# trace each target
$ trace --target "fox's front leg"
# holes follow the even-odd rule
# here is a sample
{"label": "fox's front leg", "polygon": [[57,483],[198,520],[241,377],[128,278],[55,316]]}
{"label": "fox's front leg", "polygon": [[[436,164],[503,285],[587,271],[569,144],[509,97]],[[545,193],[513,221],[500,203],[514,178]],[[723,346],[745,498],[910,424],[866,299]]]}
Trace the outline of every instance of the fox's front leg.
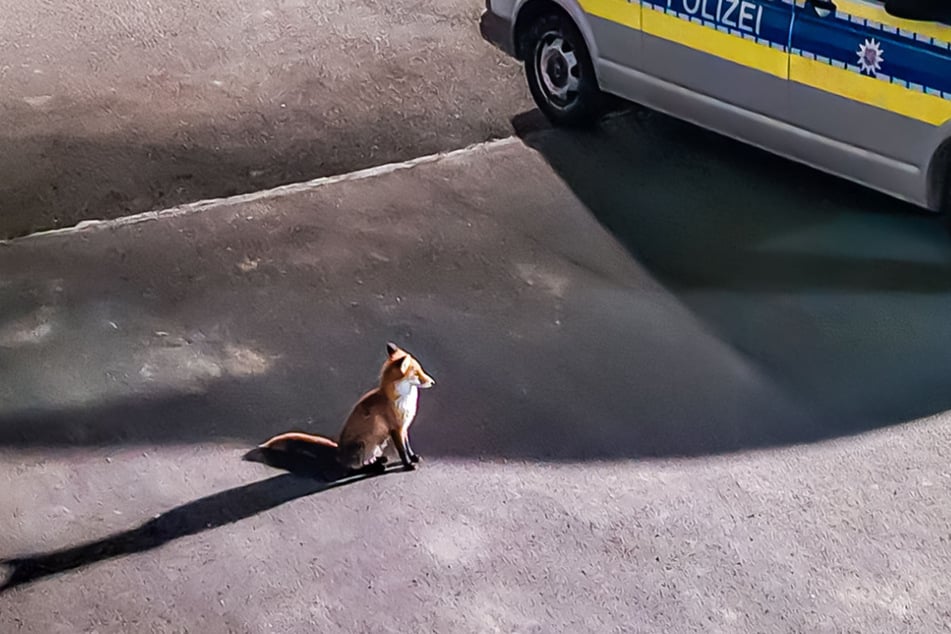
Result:
{"label": "fox's front leg", "polygon": [[405,469],[410,470],[415,469],[416,467],[415,463],[410,460],[407,439],[405,433],[399,430],[394,430],[391,434],[392,441],[396,448],[402,463]]}
{"label": "fox's front leg", "polygon": [[405,435],[405,442],[407,450],[408,455],[411,462],[415,463],[419,463],[421,459],[419,455],[412,449],[408,434],[408,431]]}

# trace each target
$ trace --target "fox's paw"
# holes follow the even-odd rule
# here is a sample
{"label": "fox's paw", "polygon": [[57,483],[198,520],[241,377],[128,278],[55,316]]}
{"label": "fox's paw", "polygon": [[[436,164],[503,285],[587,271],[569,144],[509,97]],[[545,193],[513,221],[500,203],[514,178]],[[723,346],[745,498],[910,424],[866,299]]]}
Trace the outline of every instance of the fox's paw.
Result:
{"label": "fox's paw", "polygon": [[404,469],[408,471],[411,470],[416,470],[417,466],[414,462],[404,463]]}
{"label": "fox's paw", "polygon": [[411,462],[411,463],[416,464],[420,462],[421,460],[420,456],[416,454],[414,454],[409,457]]}

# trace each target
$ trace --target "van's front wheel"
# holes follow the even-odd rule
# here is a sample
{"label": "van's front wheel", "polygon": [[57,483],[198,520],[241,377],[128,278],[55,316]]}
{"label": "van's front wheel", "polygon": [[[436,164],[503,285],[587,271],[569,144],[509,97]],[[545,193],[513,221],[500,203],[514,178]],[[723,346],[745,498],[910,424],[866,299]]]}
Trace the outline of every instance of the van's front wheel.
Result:
{"label": "van's front wheel", "polygon": [[580,32],[567,16],[557,13],[549,13],[537,17],[524,34],[525,69],[530,91],[537,106],[554,125],[576,127],[594,125],[604,112],[605,102],[604,96],[599,88],[590,56]]}

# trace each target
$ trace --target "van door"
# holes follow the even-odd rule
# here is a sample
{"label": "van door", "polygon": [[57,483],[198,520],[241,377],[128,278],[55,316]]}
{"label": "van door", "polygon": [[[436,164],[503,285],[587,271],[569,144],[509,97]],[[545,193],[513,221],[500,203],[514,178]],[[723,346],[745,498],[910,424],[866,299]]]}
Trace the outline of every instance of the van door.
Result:
{"label": "van door", "polygon": [[897,19],[885,12],[883,2],[876,0],[798,0],[792,33],[790,68],[790,100],[793,123],[809,131],[913,167],[924,168],[934,149],[937,127],[951,119],[951,27],[935,23]]}
{"label": "van door", "polygon": [[792,0],[642,0],[642,46],[646,70],[652,76],[733,105],[781,120],[786,110],[786,84],[788,77],[788,45],[793,9]]}

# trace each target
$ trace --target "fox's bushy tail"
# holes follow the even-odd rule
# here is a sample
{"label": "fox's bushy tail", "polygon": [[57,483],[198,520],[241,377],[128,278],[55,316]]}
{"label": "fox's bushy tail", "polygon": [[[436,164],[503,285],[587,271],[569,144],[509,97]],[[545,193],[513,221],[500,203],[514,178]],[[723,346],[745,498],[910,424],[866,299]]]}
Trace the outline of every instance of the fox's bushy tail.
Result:
{"label": "fox's bushy tail", "polygon": [[288,432],[273,437],[258,446],[261,449],[277,449],[288,442],[292,441],[309,443],[334,448],[338,447],[338,443],[327,437],[299,432]]}

